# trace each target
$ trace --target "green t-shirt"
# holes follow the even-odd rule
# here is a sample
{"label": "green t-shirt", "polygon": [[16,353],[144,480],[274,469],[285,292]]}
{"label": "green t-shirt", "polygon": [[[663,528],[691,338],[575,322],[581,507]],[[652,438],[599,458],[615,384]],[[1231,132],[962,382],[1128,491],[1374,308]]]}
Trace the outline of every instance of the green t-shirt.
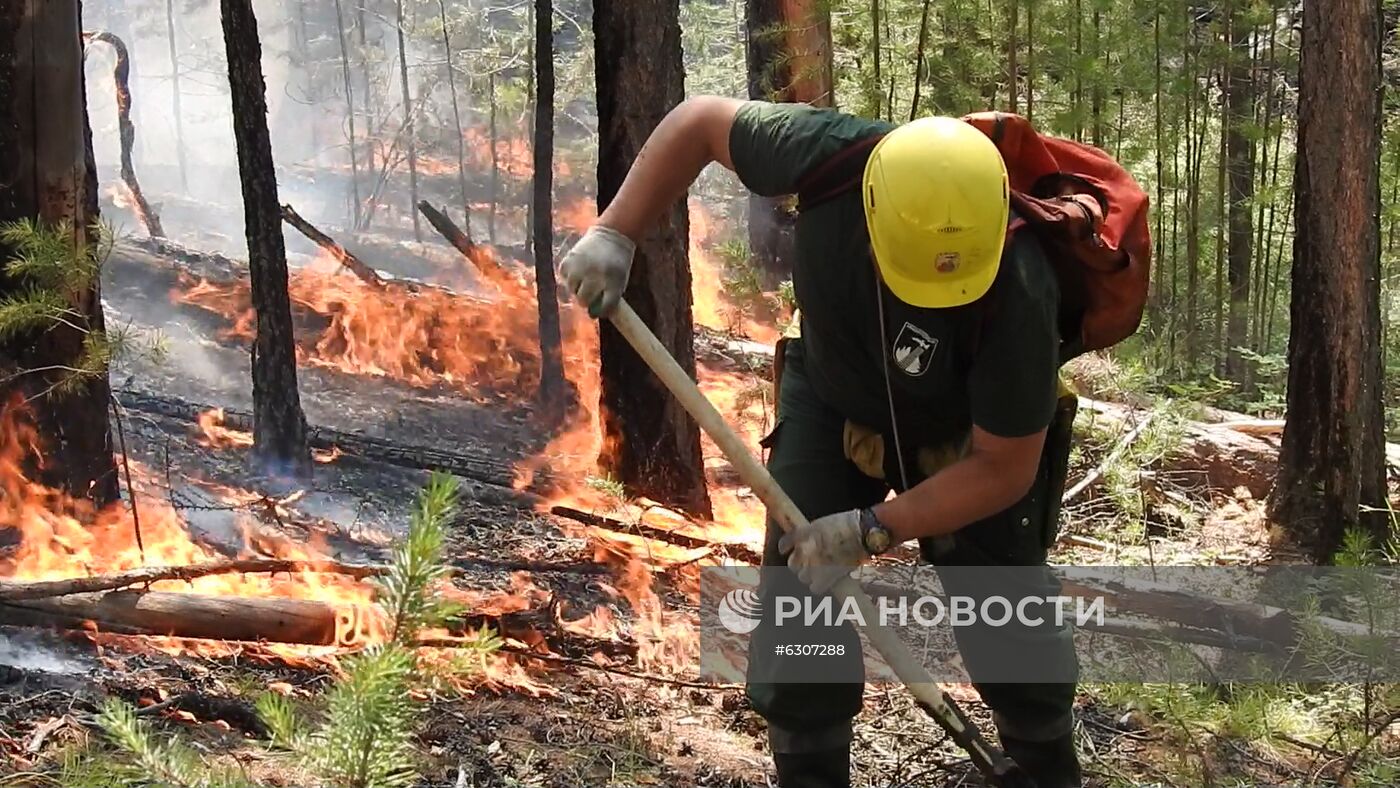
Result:
{"label": "green t-shirt", "polygon": [[[974,424],[999,437],[1020,437],[1047,427],[1055,407],[1059,353],[1057,280],[1038,242],[1027,232],[1016,232],[1003,255],[997,279],[988,295],[971,305],[946,309],[917,308],[901,302],[877,282],[859,190],[804,211],[797,220],[794,289],[799,309],[807,372],[818,395],[853,422],[888,431],[889,409],[880,359],[888,359],[900,432],[927,444],[959,438]],[[805,174],[854,141],[891,130],[893,125],[803,105],[750,102],[740,109],[731,132],[730,151],[737,174],[746,187],[763,197],[792,194]],[[881,338],[877,292],[883,300],[886,330]]]}

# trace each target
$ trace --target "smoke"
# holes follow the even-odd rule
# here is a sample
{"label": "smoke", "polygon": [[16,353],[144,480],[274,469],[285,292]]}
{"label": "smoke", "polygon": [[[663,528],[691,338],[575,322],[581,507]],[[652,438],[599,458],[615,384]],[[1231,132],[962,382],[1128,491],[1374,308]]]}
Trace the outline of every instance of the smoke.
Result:
{"label": "smoke", "polygon": [[7,665],[20,670],[72,675],[91,671],[91,666],[78,661],[57,655],[53,650],[54,644],[46,643],[44,638],[32,633],[0,633],[0,665]]}
{"label": "smoke", "polygon": [[[241,187],[233,129],[223,37],[218,2],[171,0],[179,75],[180,124],[177,128],[166,0],[88,0],[84,4],[84,29],[110,31],[125,41],[132,57],[130,79],[136,135],[133,154],[137,175],[161,215],[173,240],[239,257],[245,257]],[[291,202],[312,221],[335,227],[347,224],[348,187],[343,178],[318,177],[320,169],[349,173],[344,96],[328,90],[337,81],[314,71],[327,65],[306,63],[309,50],[322,58],[336,31],[296,2],[260,2],[253,3],[259,19],[270,133],[282,201]],[[88,50],[86,70],[88,106],[99,178],[104,187],[115,182],[120,143],[112,84],[113,57],[109,48],[97,44]],[[103,211],[127,232],[142,232],[121,208],[107,202]],[[184,174],[180,166],[179,150],[184,152]]]}

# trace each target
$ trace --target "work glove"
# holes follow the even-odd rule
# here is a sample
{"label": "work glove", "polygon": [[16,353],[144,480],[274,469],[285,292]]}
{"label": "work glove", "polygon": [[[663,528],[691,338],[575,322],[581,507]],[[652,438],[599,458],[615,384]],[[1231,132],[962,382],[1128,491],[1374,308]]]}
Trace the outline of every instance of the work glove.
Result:
{"label": "work glove", "polygon": [[560,267],[560,272],[568,289],[579,303],[587,307],[591,317],[598,318],[608,314],[620,301],[627,284],[636,246],[634,242],[617,230],[595,223],[565,256]]}
{"label": "work glove", "polygon": [[824,593],[868,558],[863,542],[859,510],[851,510],[820,518],[811,522],[807,526],[786,534],[779,540],[779,551],[788,556],[788,565],[816,594]]}

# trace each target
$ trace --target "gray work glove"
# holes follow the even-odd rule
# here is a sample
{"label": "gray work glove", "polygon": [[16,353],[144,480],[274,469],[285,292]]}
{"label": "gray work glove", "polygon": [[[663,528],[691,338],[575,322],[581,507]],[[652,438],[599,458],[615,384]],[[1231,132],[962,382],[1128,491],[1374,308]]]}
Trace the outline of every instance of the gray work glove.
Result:
{"label": "gray work glove", "polygon": [[560,272],[568,289],[579,303],[587,307],[591,317],[598,318],[608,314],[620,301],[627,284],[636,246],[634,242],[617,230],[595,223],[565,256],[560,267]]}
{"label": "gray work glove", "polygon": [[784,535],[779,542],[779,550],[788,556],[788,565],[816,594],[824,593],[868,558],[862,538],[859,510],[851,510],[820,518],[811,522],[805,527]]}

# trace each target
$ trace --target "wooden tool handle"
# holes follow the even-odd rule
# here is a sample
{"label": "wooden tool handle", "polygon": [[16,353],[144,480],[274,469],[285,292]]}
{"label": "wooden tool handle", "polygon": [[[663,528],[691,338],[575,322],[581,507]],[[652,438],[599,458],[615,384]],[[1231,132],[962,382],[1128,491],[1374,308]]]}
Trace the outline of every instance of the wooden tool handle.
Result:
{"label": "wooden tool handle", "polygon": [[[806,518],[767,470],[749,451],[742,441],[664,346],[624,299],[607,317],[699,425],[715,442],[742,478],[766,506],[769,513],[785,532],[808,526]],[[839,581],[829,592],[839,600],[853,599],[866,624],[862,629],[867,638],[914,695],[922,708],[968,752],[979,769],[998,785],[1019,785],[1020,772],[1016,765],[988,743],[942,690],[932,682],[924,668],[896,632],[882,625],[873,602],[854,579],[848,576]]]}

